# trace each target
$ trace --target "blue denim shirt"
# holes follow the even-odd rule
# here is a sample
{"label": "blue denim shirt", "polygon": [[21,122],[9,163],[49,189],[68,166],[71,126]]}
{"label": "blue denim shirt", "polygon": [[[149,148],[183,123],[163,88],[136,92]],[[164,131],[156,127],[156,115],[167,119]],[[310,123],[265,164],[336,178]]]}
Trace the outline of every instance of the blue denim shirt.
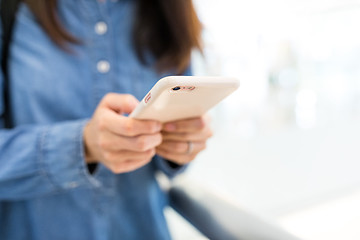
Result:
{"label": "blue denim shirt", "polygon": [[[170,239],[163,212],[166,199],[155,180],[155,172],[160,169],[170,176],[179,171],[169,167],[163,159],[155,157],[151,163],[133,172],[116,175],[100,164],[93,175],[89,174],[84,160],[83,133],[84,126],[92,114],[101,98],[108,92],[129,93],[141,99],[161,76],[150,67],[143,66],[135,55],[131,39],[134,8],[135,1],[125,0],[58,0],[59,17],[67,30],[83,42],[72,47],[73,53],[69,54],[57,47],[48,37],[37,23],[28,7],[23,3],[19,9],[11,47],[10,69],[11,85],[11,101],[16,128],[10,130],[0,129],[0,239],[5,240],[38,239],[42,240],[141,239]],[[0,89],[4,79],[0,76]],[[0,113],[4,104],[0,101]],[[1,118],[0,128],[4,125]]]}

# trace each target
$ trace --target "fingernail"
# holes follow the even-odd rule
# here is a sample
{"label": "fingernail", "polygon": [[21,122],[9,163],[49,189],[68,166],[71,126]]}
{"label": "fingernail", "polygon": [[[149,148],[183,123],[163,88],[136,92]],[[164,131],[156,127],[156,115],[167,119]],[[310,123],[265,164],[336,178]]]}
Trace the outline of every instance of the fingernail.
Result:
{"label": "fingernail", "polygon": [[170,131],[175,131],[176,129],[176,125],[172,123],[167,124],[165,126],[165,130]]}

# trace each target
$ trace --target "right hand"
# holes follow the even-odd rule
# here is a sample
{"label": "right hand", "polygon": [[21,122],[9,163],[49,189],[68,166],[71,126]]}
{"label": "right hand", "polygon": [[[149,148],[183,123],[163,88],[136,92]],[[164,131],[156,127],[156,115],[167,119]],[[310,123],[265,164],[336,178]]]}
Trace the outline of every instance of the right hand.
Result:
{"label": "right hand", "polygon": [[103,98],[96,109],[92,117],[85,127],[84,132],[84,139],[86,163],[94,163],[101,162],[114,173],[121,173],[133,171],[141,167],[150,162],[155,153],[155,147],[161,144],[162,138],[160,131],[162,127],[160,122],[154,121],[137,120],[121,115],[127,113],[131,113],[138,104],[138,100],[131,95],[110,93]]}

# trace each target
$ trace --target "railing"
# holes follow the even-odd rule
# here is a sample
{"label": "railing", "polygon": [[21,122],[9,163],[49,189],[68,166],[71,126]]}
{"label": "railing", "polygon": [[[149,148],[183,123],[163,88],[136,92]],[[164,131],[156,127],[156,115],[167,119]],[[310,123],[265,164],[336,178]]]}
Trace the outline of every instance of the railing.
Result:
{"label": "railing", "polygon": [[235,204],[214,193],[209,190],[190,181],[182,177],[180,179],[173,181],[169,189],[168,189],[171,207],[175,210],[203,234],[210,239],[229,240],[237,239],[250,240],[300,240],[284,230],[261,219],[243,210]]}

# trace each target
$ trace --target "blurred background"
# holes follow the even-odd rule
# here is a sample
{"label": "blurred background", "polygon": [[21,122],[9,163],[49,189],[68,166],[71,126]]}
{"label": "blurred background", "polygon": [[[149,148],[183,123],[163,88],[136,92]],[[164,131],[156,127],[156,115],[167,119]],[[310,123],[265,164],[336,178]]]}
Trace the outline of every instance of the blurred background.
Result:
{"label": "blurred background", "polygon": [[[199,16],[204,26],[203,36],[205,43],[204,56],[194,52],[194,75],[215,75],[234,76],[241,80],[240,89],[211,111],[215,135],[209,142],[208,147],[190,167],[187,176],[234,201],[240,206],[283,227],[303,239],[317,240],[346,239],[360,239],[360,151],[360,2],[353,0],[250,0],[195,0]],[[192,229],[169,209],[170,226],[178,239],[203,239]]]}

